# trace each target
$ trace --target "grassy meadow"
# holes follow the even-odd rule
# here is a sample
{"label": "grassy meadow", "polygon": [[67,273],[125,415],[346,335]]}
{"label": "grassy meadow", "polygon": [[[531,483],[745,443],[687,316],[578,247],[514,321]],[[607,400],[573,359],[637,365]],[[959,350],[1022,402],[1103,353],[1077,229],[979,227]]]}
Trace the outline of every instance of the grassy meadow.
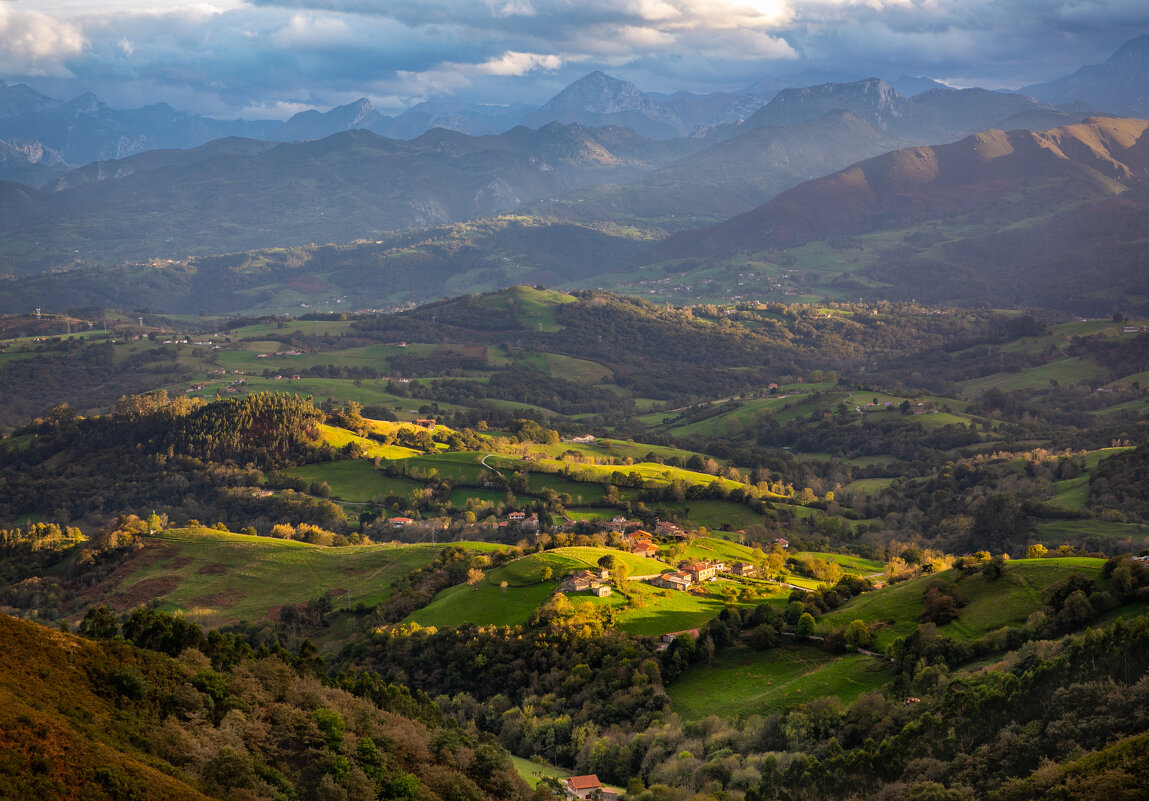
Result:
{"label": "grassy meadow", "polygon": [[743,645],[729,647],[715,655],[710,666],[702,662],[691,667],[668,687],[672,709],[689,722],[712,716],[741,718],[781,711],[788,706],[834,696],[846,705],[863,693],[876,689],[892,679],[892,673],[884,660],[860,654],[832,655],[815,646],[796,642],[785,642],[776,648],[766,651],[756,651]]}
{"label": "grassy meadow", "polygon": [[[343,603],[372,605],[386,599],[391,582],[402,575],[431,562],[443,547],[439,545],[377,545],[326,547],[288,540],[240,535],[198,527],[167,530],[147,539],[145,549],[116,573],[112,582],[102,587],[103,601],[122,612],[157,598],[163,610],[182,613],[195,621],[212,626],[274,618],[278,607],[287,604],[302,604],[328,593],[334,593],[336,607]],[[498,546],[482,543],[467,543],[467,547],[491,551]]]}

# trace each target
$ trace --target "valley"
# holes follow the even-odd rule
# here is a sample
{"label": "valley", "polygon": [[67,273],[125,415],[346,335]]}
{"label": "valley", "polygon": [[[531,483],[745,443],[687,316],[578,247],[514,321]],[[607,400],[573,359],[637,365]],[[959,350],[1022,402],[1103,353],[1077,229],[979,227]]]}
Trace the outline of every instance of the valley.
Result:
{"label": "valley", "polygon": [[[286,119],[222,120],[158,104],[121,112],[89,93],[67,100],[0,82],[0,798],[263,801],[539,801],[591,797],[632,801],[935,801],[1141,798],[1149,762],[1149,369],[1147,37],[1138,37],[1098,64],[1018,92],[952,87],[930,77],[813,79],[800,85],[777,73],[736,90],[651,92],[594,68],[540,102],[471,103],[452,59],[391,76],[420,82],[417,95],[368,99],[349,83],[318,110],[307,92],[260,111]],[[481,64],[483,80],[556,79],[581,58],[509,51]],[[358,10],[302,7],[278,41],[327,18],[319,40],[337,42],[351,18],[379,34]],[[524,27],[557,11],[511,2],[485,11]],[[277,4],[238,4],[252,32]],[[633,27],[629,44],[671,34]]]}

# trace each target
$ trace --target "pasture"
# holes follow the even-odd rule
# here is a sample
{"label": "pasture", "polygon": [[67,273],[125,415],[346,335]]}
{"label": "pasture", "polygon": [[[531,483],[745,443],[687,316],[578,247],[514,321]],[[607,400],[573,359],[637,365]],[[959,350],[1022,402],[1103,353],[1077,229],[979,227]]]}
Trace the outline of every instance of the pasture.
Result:
{"label": "pasture", "polygon": [[892,679],[892,673],[883,660],[859,654],[834,656],[815,646],[796,642],[785,642],[778,647],[765,651],[755,651],[743,645],[727,647],[714,656],[711,666],[701,662],[691,667],[667,688],[673,710],[688,721],[700,720],[711,715],[736,719],[782,711],[788,707],[826,697],[836,697],[844,704],[849,704],[861,694],[878,688]]}
{"label": "pasture", "polygon": [[[200,528],[171,529],[146,539],[146,548],[124,566],[102,589],[103,601],[121,612],[158,599],[163,610],[180,613],[205,625],[217,626],[242,621],[275,620],[279,606],[306,603],[331,592],[335,605],[364,603],[369,606],[386,599],[392,580],[432,561],[442,548],[434,545],[326,547],[288,540],[242,535]],[[466,545],[481,550],[493,550],[496,546],[478,543]]]}

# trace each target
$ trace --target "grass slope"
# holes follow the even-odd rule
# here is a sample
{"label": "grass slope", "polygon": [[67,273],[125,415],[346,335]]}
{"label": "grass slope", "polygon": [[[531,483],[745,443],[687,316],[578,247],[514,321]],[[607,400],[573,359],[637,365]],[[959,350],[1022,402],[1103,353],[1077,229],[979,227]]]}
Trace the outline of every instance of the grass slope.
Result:
{"label": "grass slope", "polygon": [[924,593],[930,582],[938,578],[956,583],[969,602],[957,619],[939,628],[939,632],[956,639],[971,640],[1003,627],[1014,627],[1024,624],[1029,615],[1043,606],[1042,594],[1046,588],[1078,571],[1091,580],[1099,580],[1104,560],[1084,557],[1015,560],[1008,563],[1001,577],[991,582],[978,572],[963,577],[957,569],[920,577],[860,596],[823,617],[819,624],[820,629],[843,628],[856,618],[871,623],[881,622],[885,624],[878,634],[877,646],[883,648],[899,636],[906,636],[914,631],[922,614]]}
{"label": "grass slope", "polygon": [[[266,619],[281,605],[304,603],[332,591],[338,594],[338,602],[363,603],[370,605],[385,599],[390,583],[399,576],[430,563],[442,548],[436,545],[323,547],[304,543],[192,528],[165,531],[151,539],[140,554],[115,572],[96,598],[123,612],[157,598],[165,610],[182,612],[198,622],[213,625]],[[468,547],[493,550],[496,546],[478,543]]]}
{"label": "grass slope", "polygon": [[835,656],[811,645],[788,642],[770,651],[756,651],[741,645],[727,648],[714,657],[712,666],[701,664],[693,666],[668,687],[672,709],[686,720],[698,720],[711,715],[739,718],[776,712],[796,704],[830,696],[836,697],[845,704],[891,680],[893,674],[882,660],[858,654]]}

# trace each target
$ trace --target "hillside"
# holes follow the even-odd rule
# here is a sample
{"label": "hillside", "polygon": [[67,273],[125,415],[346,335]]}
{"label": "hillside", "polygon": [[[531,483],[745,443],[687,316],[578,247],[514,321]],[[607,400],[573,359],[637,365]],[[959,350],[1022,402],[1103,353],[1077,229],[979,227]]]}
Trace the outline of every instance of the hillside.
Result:
{"label": "hillside", "polygon": [[[314,308],[346,310],[387,309],[440,299],[446,294],[490,291],[519,283],[555,285],[591,279],[621,268],[649,245],[652,234],[644,230],[565,222],[509,213],[484,220],[441,226],[404,234],[379,234],[377,239],[342,245],[303,244],[297,247],[264,249],[220,256],[205,256],[107,267],[95,266],[0,280],[0,311],[21,312],[47,295],[70,307],[128,305],[192,314],[209,307],[219,313],[297,312]],[[23,190],[12,192],[13,207],[22,203],[34,215],[38,197]]]}
{"label": "hillside", "polygon": [[[469,798],[527,798],[531,792],[515,773],[505,752],[490,745],[478,746],[487,761],[483,770],[464,771],[451,766],[442,747],[434,757],[426,750],[439,723],[426,705],[396,686],[379,688],[375,697],[361,689],[358,696],[322,683],[306,659],[294,660],[285,652],[259,656],[245,643],[220,639],[209,645],[198,629],[181,631],[215,658],[191,645],[175,659],[116,640],[89,640],[0,615],[0,633],[6,646],[0,660],[0,738],[5,756],[0,765],[0,783],[8,797],[111,799],[139,798],[194,799],[297,797],[300,792],[345,798],[348,790],[397,798],[450,799],[465,791]],[[266,720],[289,720],[290,726],[267,728]],[[237,648],[231,655],[220,652],[220,644]],[[463,741],[454,747],[470,749],[478,743]]]}
{"label": "hillside", "polygon": [[1093,108],[1119,114],[1145,116],[1149,111],[1149,81],[1146,77],[1149,63],[1149,35],[1142,35],[1123,44],[1105,61],[1099,64],[1084,66],[1072,73],[1048,82],[1024,87],[1019,91],[1054,104],[1087,104]]}
{"label": "hillside", "polygon": [[[144,541],[144,547],[104,581],[84,591],[86,604],[106,604],[119,614],[156,600],[164,610],[182,613],[186,619],[217,627],[242,621],[250,623],[280,619],[283,606],[301,606],[322,597],[333,597],[344,609],[363,604],[369,607],[385,600],[393,580],[430,563],[442,548],[431,545],[385,548],[374,546],[327,547],[296,541],[221,532],[203,528],[170,529]],[[470,547],[484,548],[481,542]]]}
{"label": "hillside", "polygon": [[[1080,278],[1081,257],[1091,251],[1105,252],[1113,268],[1106,278],[1128,295],[1139,295],[1137,273],[1121,266],[1139,260],[1144,243],[1136,232],[1145,207],[1140,177],[1148,159],[1146,121],[1093,118],[1086,123],[1038,133],[987,131],[949,145],[895,151],[793,188],[760,207],[714,227],[672,236],[641,259],[646,264],[702,259],[712,262],[747,253],[769,252],[769,258],[816,240],[839,241],[849,267],[834,271],[856,274],[848,291],[899,297],[916,295],[967,303],[1013,286],[1017,302],[1039,302],[1064,308],[1068,302],[1084,306],[1099,277]],[[882,233],[886,238],[887,259],[852,258],[859,237]],[[1007,276],[990,270],[988,251],[1018,253],[1019,262]],[[812,267],[792,256],[786,261],[792,270]],[[911,249],[891,247],[890,238],[904,239]],[[1058,291],[1070,298],[1059,303],[1053,299]],[[1086,271],[1098,270],[1087,256]]]}

